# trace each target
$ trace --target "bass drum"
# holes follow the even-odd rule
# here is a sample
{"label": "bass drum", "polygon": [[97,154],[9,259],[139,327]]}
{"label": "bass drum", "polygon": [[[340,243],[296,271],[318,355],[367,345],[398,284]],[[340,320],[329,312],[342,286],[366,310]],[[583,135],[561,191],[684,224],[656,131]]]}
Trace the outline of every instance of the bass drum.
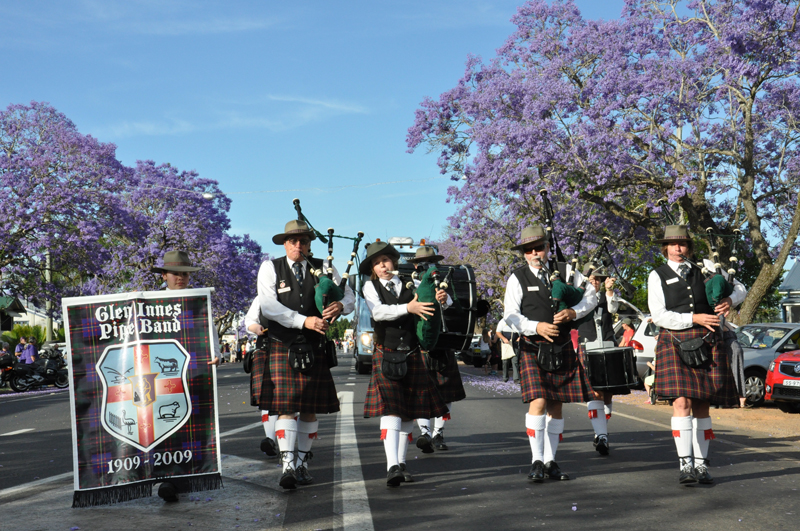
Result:
{"label": "bass drum", "polygon": [[441,270],[443,275],[447,274],[449,268],[453,270],[452,279],[447,291],[453,301],[452,305],[444,311],[444,315],[447,331],[440,333],[436,346],[437,349],[443,348],[457,350],[464,350],[470,348],[476,322],[479,316],[479,308],[474,270],[471,265],[451,265],[437,264],[437,268]]}

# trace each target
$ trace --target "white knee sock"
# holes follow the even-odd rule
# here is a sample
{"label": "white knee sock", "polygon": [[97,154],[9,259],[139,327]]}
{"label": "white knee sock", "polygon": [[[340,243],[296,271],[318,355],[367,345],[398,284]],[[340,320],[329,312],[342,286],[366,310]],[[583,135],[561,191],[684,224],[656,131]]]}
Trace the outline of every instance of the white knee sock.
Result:
{"label": "white knee sock", "polygon": [[693,418],[693,447],[695,459],[701,459],[706,460],[708,455],[710,440],[715,438],[712,428],[712,421],[710,417],[704,418]]}
{"label": "white knee sock", "polygon": [[604,404],[604,410],[606,419],[608,420],[611,418],[613,409],[613,403],[609,403],[611,404]]}
{"label": "white knee sock", "polygon": [[426,434],[430,435],[431,434],[430,423],[430,419],[416,419],[418,425],[420,429],[422,434]]}
{"label": "white knee sock", "polygon": [[412,436],[413,426],[413,421],[401,421],[401,424],[398,441],[398,449],[397,458],[398,462],[403,464],[406,462],[406,458],[408,445]]}
{"label": "white knee sock", "polygon": [[399,435],[401,428],[401,421],[400,417],[388,416],[383,416],[380,423],[381,433],[381,438],[384,444],[384,448],[387,460],[387,471],[393,466],[398,465],[398,457]]}
{"label": "white knee sock", "polygon": [[293,419],[278,419],[275,424],[276,436],[279,448],[281,452],[282,467],[284,472],[290,468],[294,468],[294,463],[295,447],[297,436],[297,420]]}
{"label": "white knee sock", "polygon": [[688,458],[691,462],[693,455],[693,419],[691,415],[686,417],[672,417],[671,422],[672,432],[679,458]]}
{"label": "white knee sock", "polygon": [[451,403],[446,404],[448,411],[449,412],[442,417],[437,417],[435,418],[433,435],[434,437],[442,432],[446,421],[451,419],[450,418]]}
{"label": "white knee sock", "polygon": [[556,453],[558,445],[562,437],[564,426],[564,419],[555,419],[548,416],[545,429],[546,433],[544,453],[544,464],[555,460]]}
{"label": "white knee sock", "polygon": [[266,437],[275,440],[276,439],[275,432],[275,423],[279,417],[276,415],[269,415],[269,411],[263,410],[261,412],[261,418]]}
{"label": "white knee sock", "polygon": [[311,450],[313,440],[317,438],[317,434],[319,421],[312,421],[310,422],[298,420],[297,425],[297,434],[298,432],[297,447],[298,451],[296,457],[295,464],[295,468],[304,464],[308,468],[308,460],[306,457]]}
{"label": "white knee sock", "polygon": [[607,419],[604,413],[603,404],[602,400],[595,400],[587,402],[588,416],[590,420],[596,436],[601,436],[599,435],[608,436]]}
{"label": "white knee sock", "polygon": [[546,415],[536,415],[526,414],[525,423],[532,452],[532,463],[536,461],[543,461],[546,420]]}

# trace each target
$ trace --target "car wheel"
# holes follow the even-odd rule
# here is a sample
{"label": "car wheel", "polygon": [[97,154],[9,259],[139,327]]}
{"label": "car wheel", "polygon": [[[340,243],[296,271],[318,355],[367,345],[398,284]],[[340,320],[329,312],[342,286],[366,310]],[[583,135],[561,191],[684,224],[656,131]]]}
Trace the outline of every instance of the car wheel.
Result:
{"label": "car wheel", "polygon": [[763,405],[765,397],[765,377],[759,370],[750,370],[745,372],[745,382],[746,404],[753,407]]}
{"label": "car wheel", "polygon": [[800,413],[800,403],[792,402],[785,402],[781,401],[776,403],[777,407],[783,412],[787,413],[794,414]]}
{"label": "car wheel", "polygon": [[472,364],[474,368],[479,368],[483,367],[484,363],[484,359],[479,356],[474,356],[472,360]]}

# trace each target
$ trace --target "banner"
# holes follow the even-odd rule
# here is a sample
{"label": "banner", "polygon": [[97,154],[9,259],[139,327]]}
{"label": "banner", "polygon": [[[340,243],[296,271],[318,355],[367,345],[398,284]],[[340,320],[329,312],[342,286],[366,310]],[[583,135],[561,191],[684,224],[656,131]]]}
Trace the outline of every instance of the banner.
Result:
{"label": "banner", "polygon": [[74,474],[74,508],[119,502],[152,495],[152,484],[170,479],[181,493],[221,488],[215,367],[207,364],[214,356],[214,337],[209,288],[170,291],[145,292],[62,299],[67,347],[71,357],[70,371]]}

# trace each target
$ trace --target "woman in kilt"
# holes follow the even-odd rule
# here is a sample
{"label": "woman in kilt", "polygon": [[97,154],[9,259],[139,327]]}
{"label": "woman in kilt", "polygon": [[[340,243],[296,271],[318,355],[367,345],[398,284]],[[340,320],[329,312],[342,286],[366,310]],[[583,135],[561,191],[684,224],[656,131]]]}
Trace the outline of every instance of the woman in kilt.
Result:
{"label": "woman in kilt", "polygon": [[[584,316],[597,305],[595,290],[590,286],[585,290],[583,299],[575,306],[556,313],[550,291],[550,281],[545,270],[539,265],[548,261],[549,247],[545,230],[540,225],[523,229],[520,243],[512,248],[522,251],[528,264],[514,271],[508,280],[504,302],[504,320],[509,327],[521,333],[520,348],[520,371],[523,402],[530,404],[525,422],[532,452],[532,464],[528,479],[539,484],[546,478],[557,480],[568,480],[569,476],[561,471],[555,460],[556,452],[564,427],[562,408],[563,402],[585,402],[590,400],[590,388],[583,368],[574,349],[570,334],[574,326],[573,321]],[[547,350],[549,343],[562,350],[557,355],[562,365],[554,370],[543,370],[537,361],[537,352]]]}
{"label": "woman in kilt", "polygon": [[[720,315],[727,315],[730,309],[743,301],[746,294],[744,287],[736,281],[733,294],[721,300],[717,306],[712,308],[706,295],[703,275],[684,261],[683,256],[692,259],[693,243],[686,227],[681,225],[666,226],[664,238],[655,242],[661,244],[661,252],[668,262],[650,273],[648,281],[648,302],[653,322],[661,328],[656,347],[655,389],[660,397],[674,397],[671,425],[679,460],[679,484],[699,483],[708,484],[714,482],[709,472],[708,448],[710,440],[714,438],[709,410],[710,405],[738,405],[737,391],[730,367],[730,344],[719,331]],[[679,353],[679,343],[704,337],[706,352],[710,352],[710,360],[698,367],[691,367],[684,362]]]}
{"label": "woman in kilt", "polygon": [[[591,343],[600,339],[599,343],[607,342],[614,345],[614,334],[612,318],[619,308],[619,298],[614,291],[614,285],[615,279],[608,276],[608,272],[602,267],[591,271],[588,281],[598,295],[598,304],[593,313],[593,318],[580,324],[578,328],[580,342],[579,347],[579,356],[585,368],[589,366],[586,354],[587,342],[590,348],[601,348],[601,346],[592,346]],[[603,456],[609,455],[610,445],[608,438],[608,422],[611,417],[613,409],[613,395],[619,395],[630,394],[630,388],[626,386],[620,386],[601,390],[591,390],[593,400],[587,402],[588,417],[591,423],[595,433],[593,444],[595,449]],[[589,266],[584,270],[584,274],[589,273]],[[598,338],[598,329],[601,334]]]}
{"label": "woman in kilt", "polygon": [[[434,418],[434,428],[431,434],[431,418],[420,418],[416,419],[422,435],[416,440],[416,446],[421,449],[423,453],[433,453],[435,449],[441,451],[450,450],[444,440],[443,432],[446,421],[451,419],[451,403],[465,399],[466,395],[455,355],[452,350],[436,346],[429,352],[423,352],[423,357],[430,372],[430,375],[447,406],[448,414]],[[411,263],[437,263],[445,258],[437,254],[433,247],[427,246],[421,246],[417,250],[413,259],[407,260]],[[453,304],[450,295],[446,295],[446,301],[442,305],[443,311]],[[419,285],[420,281],[415,279],[415,286]]]}
{"label": "woman in kilt", "polygon": [[[360,274],[371,274],[371,281],[364,285],[363,294],[373,319],[375,351],[373,355],[372,374],[365,401],[364,417],[381,417],[380,428],[387,461],[387,486],[397,487],[400,483],[414,481],[405,464],[408,441],[413,429],[413,419],[445,416],[447,408],[428,372],[416,336],[414,315],[425,318],[434,314],[433,303],[420,303],[414,291],[405,286],[395,274],[399,254],[393,246],[384,242],[376,242],[367,247],[367,254],[360,266]],[[436,296],[440,303],[446,302],[446,292],[439,290]]]}

